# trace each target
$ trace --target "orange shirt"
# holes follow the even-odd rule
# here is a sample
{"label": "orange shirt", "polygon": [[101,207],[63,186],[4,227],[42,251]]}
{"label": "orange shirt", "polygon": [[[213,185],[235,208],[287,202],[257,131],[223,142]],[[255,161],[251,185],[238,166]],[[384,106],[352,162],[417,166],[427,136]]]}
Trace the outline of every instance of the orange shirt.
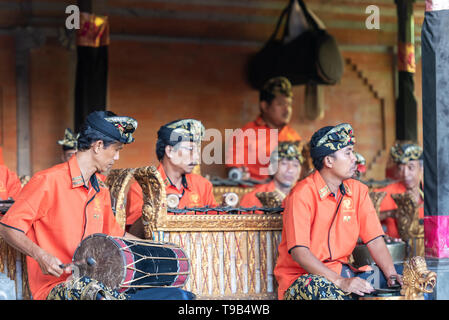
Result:
{"label": "orange shirt", "polygon": [[[164,170],[162,164],[159,164],[157,169],[160,173],[165,185],[167,195],[172,194],[178,194],[182,196],[178,205],[178,208],[193,207],[202,207],[206,206],[213,207],[217,206],[214,196],[212,183],[208,180],[200,175],[194,174],[185,174],[183,180],[181,189],[179,191],[176,186],[171,183]],[[139,184],[135,181],[131,186],[127,196],[127,220],[126,225],[132,225],[142,215],[143,197],[142,190]]]}
{"label": "orange shirt", "polygon": [[[90,180],[89,188],[85,187],[79,166],[76,157],[72,157],[69,161],[36,173],[24,187],[15,202],[0,222],[2,224],[25,233],[32,241],[46,251],[60,259],[63,264],[71,262],[75,251],[82,240],[93,233],[102,233],[114,236],[123,236],[124,232],[115,219],[112,211],[109,190],[94,174]],[[69,274],[64,274],[59,277],[43,274],[38,264],[34,259],[27,257],[28,278],[33,299],[44,300],[54,286],[66,280]]]}
{"label": "orange shirt", "polygon": [[279,285],[277,298],[282,299],[285,291],[300,275],[308,273],[291,257],[290,250],[297,246],[307,247],[315,257],[325,264],[329,268],[340,275],[343,263],[347,263],[348,259],[356,245],[359,237],[366,243],[384,234],[374,207],[370,199],[367,186],[353,179],[345,180],[336,199],[317,170],[312,174],[298,182],[284,201],[283,226],[281,241],[278,249],[279,255],[274,272]]}
{"label": "orange shirt", "polygon": [[15,199],[22,188],[21,183],[16,173],[10,170],[4,165],[0,165],[0,200],[6,200],[10,197]]}
{"label": "orange shirt", "polygon": [[[388,211],[397,209],[396,203],[391,196],[391,194],[406,193],[406,186],[401,182],[397,182],[389,185],[383,188],[375,189],[376,192],[380,192],[385,191],[387,193],[380,205],[380,211]],[[396,219],[392,217],[389,217],[382,221],[382,225],[384,225],[387,229],[385,233],[390,236],[396,238],[401,238],[398,231]],[[419,209],[419,218],[422,219],[424,218],[424,213],[423,200],[422,198],[419,204],[420,205]]]}
{"label": "orange shirt", "polygon": [[[259,192],[271,192],[275,190],[276,188],[274,181],[273,180],[269,182],[269,183],[257,185],[254,189],[254,190],[248,193],[243,196],[241,201],[240,202],[240,206],[243,207],[263,207],[262,203],[260,201],[257,197],[256,194]],[[257,211],[254,213],[264,213],[261,211]]]}
{"label": "orange shirt", "polygon": [[[256,120],[248,123],[242,129],[241,135],[237,133],[231,137],[233,143],[229,143],[228,149],[226,153],[226,160],[225,165],[228,167],[240,167],[244,166],[248,168],[251,178],[262,180],[268,178],[268,174],[262,174],[260,170],[262,168],[268,169],[269,163],[269,158],[272,152],[277,146],[278,142],[287,141],[300,141],[301,137],[293,128],[288,125],[284,126],[278,133],[278,140],[279,141],[270,146],[270,131],[275,129],[269,128],[260,115]],[[262,146],[266,150],[265,154],[263,154],[263,150],[259,151]],[[265,133],[265,143],[263,146],[263,133]],[[259,152],[262,152],[262,159],[259,158]],[[253,130],[254,134],[249,134]],[[249,138],[243,138],[244,135]]]}

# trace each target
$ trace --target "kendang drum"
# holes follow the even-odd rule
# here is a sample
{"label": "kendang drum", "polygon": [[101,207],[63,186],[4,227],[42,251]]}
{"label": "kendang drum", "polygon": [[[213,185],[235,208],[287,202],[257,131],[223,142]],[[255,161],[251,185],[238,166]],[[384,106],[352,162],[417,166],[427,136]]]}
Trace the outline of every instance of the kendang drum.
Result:
{"label": "kendang drum", "polygon": [[[186,282],[190,273],[190,262],[183,249],[175,244],[157,242],[146,240],[134,240],[100,234],[93,234],[83,240],[74,253],[73,262],[77,267],[80,276],[88,276],[103,283],[110,288],[123,292],[132,288],[169,287],[182,287]],[[79,263],[86,260],[88,263]]]}

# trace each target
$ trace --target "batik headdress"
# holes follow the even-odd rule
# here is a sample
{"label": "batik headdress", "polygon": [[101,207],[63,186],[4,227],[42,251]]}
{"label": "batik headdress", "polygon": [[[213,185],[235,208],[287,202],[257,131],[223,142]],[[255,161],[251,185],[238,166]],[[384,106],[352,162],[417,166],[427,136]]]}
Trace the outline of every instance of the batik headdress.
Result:
{"label": "batik headdress", "polygon": [[112,116],[104,118],[97,112],[92,112],[87,118],[87,123],[95,129],[108,136],[122,143],[127,144],[131,143],[135,140],[132,135],[137,128],[138,122],[133,118],[125,116]]}
{"label": "batik headdress", "polygon": [[311,143],[311,154],[312,158],[319,158],[333,153],[337,151],[350,145],[355,145],[355,137],[353,133],[353,129],[349,123],[343,123],[333,127],[325,127],[319,130],[312,136]]}
{"label": "batik headdress", "polygon": [[58,140],[58,144],[62,146],[65,149],[77,149],[77,139],[78,141],[79,134],[77,134],[75,135],[70,128],[66,128],[65,130],[64,137],[62,140]]}
{"label": "batik headdress", "polygon": [[179,142],[184,141],[188,141],[195,142],[199,143],[204,137],[205,129],[201,122],[197,120],[193,119],[181,119],[169,123],[161,127],[158,132],[158,140],[163,140],[167,144],[174,145]]}
{"label": "batik headdress", "polygon": [[398,142],[391,148],[390,153],[392,158],[394,162],[401,164],[405,164],[412,160],[423,160],[423,149],[419,145],[412,143],[402,143]]}
{"label": "batik headdress", "polygon": [[282,95],[284,95],[288,97],[292,97],[292,86],[290,81],[285,77],[276,77],[268,80],[264,85],[262,89],[262,90],[275,96]]}
{"label": "batik headdress", "polygon": [[289,160],[298,159],[301,164],[305,161],[301,153],[301,151],[299,147],[299,141],[281,141],[283,142],[279,142],[277,149],[274,150],[271,157],[272,161],[278,161],[281,159],[285,159]]}

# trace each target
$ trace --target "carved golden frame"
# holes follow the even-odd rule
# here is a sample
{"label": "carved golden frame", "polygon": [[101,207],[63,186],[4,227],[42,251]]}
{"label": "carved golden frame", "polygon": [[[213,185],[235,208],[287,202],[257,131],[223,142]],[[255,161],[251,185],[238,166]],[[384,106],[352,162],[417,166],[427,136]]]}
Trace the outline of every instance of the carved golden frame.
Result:
{"label": "carved golden frame", "polygon": [[126,197],[126,193],[133,178],[137,181],[142,188],[144,196],[144,204],[142,210],[142,215],[144,222],[144,227],[148,235],[156,231],[253,231],[271,231],[282,230],[282,215],[278,213],[276,214],[227,214],[207,215],[203,214],[179,215],[167,213],[165,186],[159,173],[154,166],[147,166],[149,167],[118,169],[113,170],[108,176],[106,183],[110,189],[111,195],[116,201],[115,205],[116,217],[122,226],[124,226],[126,215],[124,202]]}

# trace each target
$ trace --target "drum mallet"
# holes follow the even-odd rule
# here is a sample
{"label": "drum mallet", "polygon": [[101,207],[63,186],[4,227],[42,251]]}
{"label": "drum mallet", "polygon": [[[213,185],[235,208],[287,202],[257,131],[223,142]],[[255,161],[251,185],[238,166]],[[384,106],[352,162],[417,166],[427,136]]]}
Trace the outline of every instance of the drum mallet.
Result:
{"label": "drum mallet", "polygon": [[92,266],[96,264],[96,260],[95,259],[91,257],[87,257],[86,259],[81,260],[66,264],[61,264],[58,266],[62,269],[64,269],[72,265],[77,266],[88,263],[87,264],[88,266]]}

